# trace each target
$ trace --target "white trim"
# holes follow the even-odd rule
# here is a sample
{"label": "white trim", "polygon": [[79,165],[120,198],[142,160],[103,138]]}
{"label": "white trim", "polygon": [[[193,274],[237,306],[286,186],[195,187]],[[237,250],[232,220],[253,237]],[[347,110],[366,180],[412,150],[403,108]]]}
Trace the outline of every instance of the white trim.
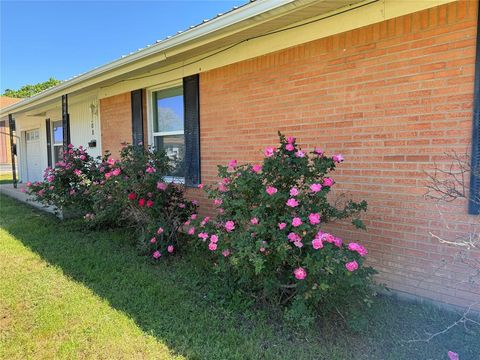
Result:
{"label": "white trim", "polygon": [[174,131],[158,132],[154,132],[152,133],[154,137],[158,136],[162,136],[179,135],[184,135],[184,130],[176,130],[178,131]]}

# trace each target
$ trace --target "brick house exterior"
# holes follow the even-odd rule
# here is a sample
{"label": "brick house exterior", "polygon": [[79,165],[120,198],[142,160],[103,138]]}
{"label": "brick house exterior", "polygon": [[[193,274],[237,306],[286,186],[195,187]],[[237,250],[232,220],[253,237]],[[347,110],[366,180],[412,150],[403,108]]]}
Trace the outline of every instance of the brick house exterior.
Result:
{"label": "brick house exterior", "polygon": [[[347,161],[336,170],[337,192],[347,191],[353,199],[366,199],[370,207],[365,219],[368,231],[357,231],[346,224],[335,224],[335,233],[348,241],[359,240],[369,248],[369,263],[379,271],[378,281],[399,292],[459,306],[468,306],[477,300],[480,294],[479,284],[468,284],[468,269],[454,261],[457,249],[439,243],[429,232],[450,238],[466,234],[478,220],[477,215],[468,215],[466,203],[451,204],[439,210],[436,204],[424,197],[427,172],[438,166],[449,166],[445,152],[469,153],[472,145],[472,126],[477,37],[477,3],[473,1],[446,1],[441,4],[351,29],[224,65],[193,71],[199,74],[200,171],[202,184],[216,182],[216,166],[235,158],[240,162],[260,161],[263,147],[277,143],[277,130],[295,137],[305,150],[320,146],[330,153],[342,153]],[[132,116],[131,89],[143,89],[143,111],[141,117],[145,142],[152,143],[148,89],[155,83],[136,75],[129,90],[122,92],[120,87],[110,93],[99,92],[99,115],[101,130],[101,150],[118,154],[122,142],[132,142]],[[197,189],[189,188],[189,196],[199,199],[204,213],[211,213],[211,206]],[[480,254],[471,254],[479,260]]]}

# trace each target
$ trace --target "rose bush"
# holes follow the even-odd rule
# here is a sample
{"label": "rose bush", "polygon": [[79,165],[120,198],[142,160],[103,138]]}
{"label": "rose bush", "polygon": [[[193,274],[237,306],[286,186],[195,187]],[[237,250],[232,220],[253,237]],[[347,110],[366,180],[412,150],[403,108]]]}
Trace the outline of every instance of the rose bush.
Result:
{"label": "rose bush", "polygon": [[342,155],[326,156],[319,148],[308,154],[301,150],[293,137],[286,138],[280,134],[280,144],[279,148],[269,147],[265,149],[263,164],[248,164],[240,165],[233,159],[227,166],[218,166],[220,182],[214,186],[204,186],[218,213],[215,219],[194,217],[187,222],[187,232],[195,238],[194,243],[209,252],[218,270],[234,279],[232,284],[265,300],[287,305],[292,313],[310,311],[328,311],[367,300],[371,292],[369,285],[374,269],[362,265],[368,250],[356,242],[346,244],[338,237],[321,229],[323,225],[334,220],[351,218],[356,227],[365,227],[357,215],[367,209],[367,202],[346,201],[340,209],[329,202],[328,195],[335,182],[330,174],[343,159]]}
{"label": "rose bush", "polygon": [[60,211],[64,212],[74,209],[76,213],[82,215],[92,210],[93,202],[91,188],[92,184],[100,180],[102,176],[97,165],[99,160],[89,155],[83,147],[75,148],[69,144],[68,150],[62,161],[56,163],[54,168],[47,168],[44,172],[44,180],[41,182],[27,183],[27,192],[37,201],[45,205],[56,207]]}

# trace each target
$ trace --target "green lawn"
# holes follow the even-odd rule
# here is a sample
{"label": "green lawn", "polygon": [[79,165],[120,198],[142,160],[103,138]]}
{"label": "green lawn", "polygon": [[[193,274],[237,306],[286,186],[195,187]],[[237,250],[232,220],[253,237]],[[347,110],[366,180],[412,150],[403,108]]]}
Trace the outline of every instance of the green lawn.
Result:
{"label": "green lawn", "polygon": [[429,342],[407,343],[409,339],[425,337],[427,333],[436,332],[457,319],[458,315],[444,312],[430,307],[398,302],[389,298],[379,298],[368,315],[369,321],[361,332],[348,331],[341,320],[324,322],[304,331],[292,329],[281,321],[278,312],[260,307],[248,307],[234,300],[224,300],[215,290],[215,279],[206,263],[192,256],[185,256],[152,265],[150,260],[138,255],[132,240],[127,233],[120,231],[87,232],[75,221],[62,222],[51,216],[45,215],[5,197],[0,198],[0,359],[85,358],[118,359],[162,359],[178,357],[194,359],[447,359],[448,349],[460,353],[460,359],[480,359],[480,328],[459,326]]}

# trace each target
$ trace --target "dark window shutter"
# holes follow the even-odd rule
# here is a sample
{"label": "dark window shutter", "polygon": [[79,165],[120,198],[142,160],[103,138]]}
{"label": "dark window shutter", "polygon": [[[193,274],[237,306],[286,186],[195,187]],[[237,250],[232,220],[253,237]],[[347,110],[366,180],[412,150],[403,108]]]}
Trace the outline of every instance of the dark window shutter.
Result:
{"label": "dark window shutter", "polygon": [[200,172],[200,131],[199,78],[199,74],[183,78],[184,106],[185,122],[184,126],[185,142],[185,182],[187,186],[195,186],[201,183]]}
{"label": "dark window shutter", "polygon": [[51,123],[50,119],[46,119],[46,130],[47,150],[47,157],[48,167],[52,167],[52,147],[51,143],[52,139],[51,134]]}
{"label": "dark window shutter", "polygon": [[68,149],[68,145],[71,144],[70,127],[70,119],[68,109],[68,95],[63,95],[62,98],[62,118],[63,138],[64,154],[67,154]]}
{"label": "dark window shutter", "polygon": [[[472,141],[471,164],[470,192],[469,201],[469,214],[473,214],[478,215],[480,212],[480,136],[480,23],[477,22],[476,56],[475,69],[474,92],[474,101],[473,124]],[[480,9],[479,7],[478,19],[480,22]]]}
{"label": "dark window shutter", "polygon": [[142,89],[131,91],[131,97],[132,119],[132,144],[136,146],[137,145],[144,144],[143,114],[143,100],[142,96],[143,93]]}

